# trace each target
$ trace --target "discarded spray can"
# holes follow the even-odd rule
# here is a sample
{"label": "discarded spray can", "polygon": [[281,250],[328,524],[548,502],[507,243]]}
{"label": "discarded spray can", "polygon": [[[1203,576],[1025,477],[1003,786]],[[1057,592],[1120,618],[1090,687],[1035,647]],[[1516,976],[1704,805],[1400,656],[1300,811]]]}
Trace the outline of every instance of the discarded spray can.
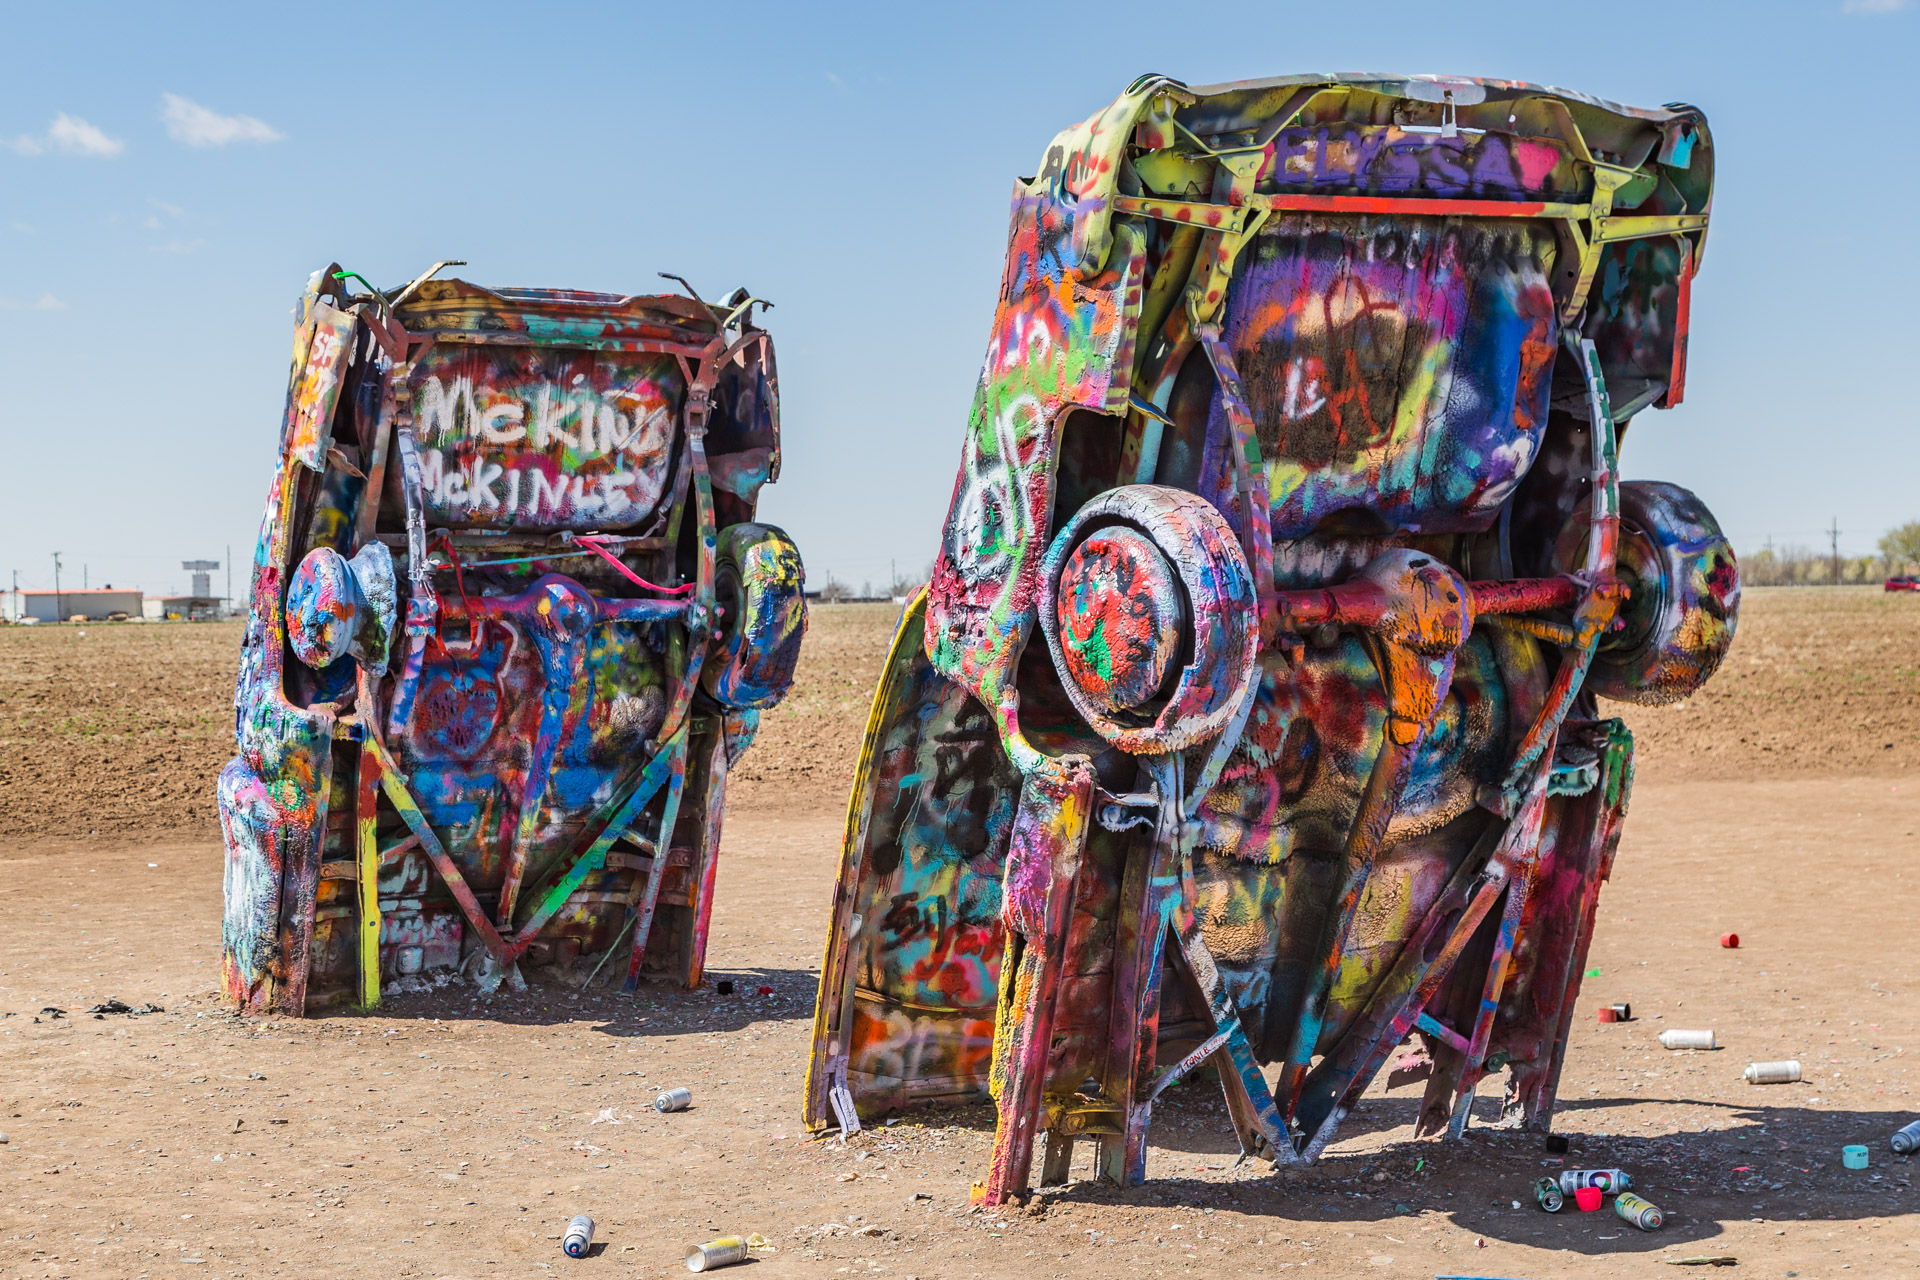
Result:
{"label": "discarded spray can", "polygon": [[1546,1212],[1557,1213],[1561,1211],[1565,1203],[1564,1195],[1555,1179],[1548,1177],[1543,1177],[1536,1183],[1534,1191],[1537,1205]]}
{"label": "discarded spray can", "polygon": [[706,1243],[689,1246],[685,1256],[686,1266],[690,1272],[701,1272],[739,1263],[745,1260],[748,1254],[748,1246],[743,1238],[728,1235]]}
{"label": "discarded spray can", "polygon": [[1656,1231],[1664,1225],[1664,1215],[1658,1207],[1637,1194],[1623,1192],[1615,1198],[1614,1206],[1616,1215],[1643,1231]]}
{"label": "discarded spray can", "polygon": [[1796,1060],[1750,1063],[1743,1072],[1743,1079],[1752,1084],[1766,1084],[1798,1082],[1801,1078],[1801,1064]]}
{"label": "discarded spray can", "polygon": [[562,1245],[564,1253],[571,1258],[585,1257],[590,1249],[595,1229],[595,1222],[590,1216],[583,1214],[574,1216],[568,1223],[563,1238]]}
{"label": "discarded spray can", "polygon": [[1563,1194],[1570,1194],[1583,1187],[1595,1187],[1607,1193],[1617,1193],[1631,1186],[1631,1178],[1624,1172],[1617,1169],[1584,1169],[1564,1171],[1558,1175],[1558,1184]]}
{"label": "discarded spray can", "polygon": [[662,1092],[657,1097],[654,1104],[657,1111],[663,1113],[675,1112],[687,1109],[691,1102],[691,1090],[686,1087],[675,1087]]}
{"label": "discarded spray can", "polygon": [[1663,1047],[1670,1050],[1692,1049],[1709,1050],[1718,1048],[1714,1032],[1710,1030],[1692,1030],[1670,1029],[1661,1033],[1658,1038]]}
{"label": "discarded spray can", "polygon": [[1893,1134],[1890,1141],[1891,1147],[1896,1154],[1907,1155],[1920,1151],[1920,1120],[1916,1120]]}
{"label": "discarded spray can", "polygon": [[1622,1002],[1607,1006],[1613,1010],[1617,1021],[1630,1021],[1632,1017],[1630,1004]]}

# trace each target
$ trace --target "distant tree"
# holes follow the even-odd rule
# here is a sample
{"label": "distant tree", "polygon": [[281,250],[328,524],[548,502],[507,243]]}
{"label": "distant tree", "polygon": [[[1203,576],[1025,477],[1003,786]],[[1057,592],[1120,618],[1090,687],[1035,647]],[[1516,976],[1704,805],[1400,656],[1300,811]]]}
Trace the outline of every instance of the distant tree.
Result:
{"label": "distant tree", "polygon": [[825,602],[839,602],[845,599],[851,594],[850,588],[832,573],[828,572],[825,583],[819,590],[818,594],[820,599]]}
{"label": "distant tree", "polygon": [[1827,581],[1827,560],[1807,547],[1789,544],[1778,548],[1767,548],[1740,560],[1740,576],[1743,584],[1755,586],[1774,586],[1803,584]]}
{"label": "distant tree", "polygon": [[1878,542],[1878,549],[1887,560],[1888,571],[1894,573],[1906,571],[1920,563],[1920,521],[1912,521],[1888,531]]}

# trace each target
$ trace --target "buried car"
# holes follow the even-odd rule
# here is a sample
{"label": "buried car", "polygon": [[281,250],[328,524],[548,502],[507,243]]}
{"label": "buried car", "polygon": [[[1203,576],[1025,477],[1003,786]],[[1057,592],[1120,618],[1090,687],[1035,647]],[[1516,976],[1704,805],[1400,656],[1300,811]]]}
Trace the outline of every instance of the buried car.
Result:
{"label": "buried car", "polygon": [[1203,1061],[1216,1067],[1243,1153],[1311,1161],[1397,1045],[1418,1038],[1404,1074],[1427,1079],[1419,1129],[1461,1132],[1483,1077],[1505,1067],[1508,1122],[1546,1129],[1596,911],[1629,799],[1633,740],[1596,698],[1658,703],[1686,697],[1714,672],[1734,634],[1740,585],[1730,546],[1699,499],[1672,484],[1618,482],[1615,448],[1636,413],[1678,404],[1684,394],[1690,290],[1707,230],[1713,151],[1703,114],[1685,105],[1644,111],[1522,82],[1397,75],[1307,75],[1198,88],[1151,75],[1047,149],[1037,177],[1016,183],[1000,300],[931,583],[905,615],[872,708],[852,799],[818,1006],[806,1108],[815,1129],[926,1103],[994,1098],[1000,1123],[978,1198],[994,1204],[1027,1191],[1034,1144],[1045,1135],[1042,1182],[1063,1182],[1084,1137],[1098,1178],[1140,1181],[1155,1097]]}
{"label": "buried car", "polygon": [[236,700],[238,755],[219,776],[218,799],[226,849],[223,990],[242,1011],[297,1014],[338,1001],[376,1005],[384,986],[411,988],[464,974],[485,989],[522,981],[520,966],[556,965],[589,979],[618,954],[629,990],[650,969],[692,987],[701,982],[729,767],[752,740],[760,713],[788,691],[806,619],[801,558],[782,531],[754,521],[759,489],[780,474],[777,386],[772,346],[744,289],[713,305],[694,297],[486,288],[437,275],[446,262],[389,296],[335,267],[313,275],[299,306],[280,452],[258,543]]}

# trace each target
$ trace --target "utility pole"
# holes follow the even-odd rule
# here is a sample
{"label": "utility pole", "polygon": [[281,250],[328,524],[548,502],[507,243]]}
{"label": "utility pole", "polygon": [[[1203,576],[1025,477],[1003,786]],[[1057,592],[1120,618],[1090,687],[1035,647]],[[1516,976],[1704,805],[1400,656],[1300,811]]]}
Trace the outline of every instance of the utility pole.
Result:
{"label": "utility pole", "polygon": [[24,612],[21,606],[18,584],[18,570],[14,569],[12,573],[12,601],[14,608],[14,615],[16,619],[23,616]]}
{"label": "utility pole", "polygon": [[1832,585],[1839,585],[1841,577],[1840,560],[1837,548],[1837,540],[1839,531],[1837,527],[1837,516],[1831,520],[1830,535],[1830,577]]}
{"label": "utility pole", "polygon": [[61,552],[53,553],[56,588],[56,622],[65,620],[60,589],[60,573],[61,567],[60,558]]}
{"label": "utility pole", "polygon": [[227,544],[225,548],[226,562],[226,603],[229,614],[233,612],[232,575],[232,567],[231,544]]}

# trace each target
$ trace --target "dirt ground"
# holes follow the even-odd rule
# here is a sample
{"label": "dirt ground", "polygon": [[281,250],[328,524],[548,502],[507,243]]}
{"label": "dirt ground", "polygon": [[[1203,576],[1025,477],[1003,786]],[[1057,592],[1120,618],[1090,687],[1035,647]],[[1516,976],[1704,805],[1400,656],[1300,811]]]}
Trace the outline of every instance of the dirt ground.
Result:
{"label": "dirt ground", "polygon": [[[1175,1087],[1157,1110],[1148,1186],[1122,1192],[1080,1180],[1009,1213],[968,1212],[967,1185],[985,1169],[992,1110],[919,1114],[839,1142],[808,1140],[799,1125],[805,1047],[852,760],[894,616],[882,605],[817,609],[794,697],[770,716],[731,798],[708,975],[762,995],[580,992],[549,984],[484,1003],[460,987],[306,1021],[233,1019],[217,1003],[221,855],[210,802],[213,775],[231,752],[230,692],[237,628],[214,625],[0,628],[0,1277],[668,1275],[690,1241],[757,1231],[772,1242],[741,1275],[941,1278],[1124,1275],[1505,1276],[1645,1275],[1667,1259],[1733,1255],[1746,1275],[1818,1277],[1904,1275],[1920,1270],[1920,1199],[1886,1135],[1920,1113],[1903,1051],[1920,1047],[1920,954],[1907,942],[1920,874],[1920,601],[1860,591],[1748,592],[1736,646],[1720,679],[1686,707],[1628,712],[1642,751],[1632,812],[1598,927],[1555,1124],[1574,1149],[1549,1157],[1537,1138],[1476,1127],[1462,1143],[1410,1139],[1419,1086],[1372,1090],[1320,1166],[1284,1177],[1234,1163],[1219,1090],[1202,1082]],[[1562,1166],[1624,1168],[1669,1217],[1665,1230],[1644,1235],[1608,1213],[1544,1215],[1531,1205],[1531,1181]],[[604,1247],[577,1263],[560,1253],[560,1232],[576,1212],[594,1215]],[[1746,1062],[1798,1057],[1806,1081],[1767,1088],[1741,1082]],[[1669,1054],[1654,1039],[1666,1027],[1714,1028],[1725,1049]],[[645,1105],[661,1086],[690,1084],[694,1109],[662,1117]],[[1631,1001],[1634,1022],[1598,1025],[1597,1005]],[[108,996],[165,1012],[89,1015]],[[1870,1147],[1868,1171],[1841,1168],[1844,1143]]]}

